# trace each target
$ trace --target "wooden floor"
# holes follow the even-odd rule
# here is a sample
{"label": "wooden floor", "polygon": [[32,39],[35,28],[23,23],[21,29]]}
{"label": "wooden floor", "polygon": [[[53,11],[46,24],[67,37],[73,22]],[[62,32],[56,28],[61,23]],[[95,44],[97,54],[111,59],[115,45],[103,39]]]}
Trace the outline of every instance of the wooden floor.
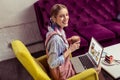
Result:
{"label": "wooden floor", "polygon": [[0,63],[0,80],[33,80],[31,76],[29,74],[23,67],[20,63],[16,58],[8,60],[1,62]]}
{"label": "wooden floor", "polygon": [[99,80],[106,80],[101,71],[99,74]]}
{"label": "wooden floor", "polygon": [[[19,61],[15,58],[1,62],[0,63],[0,80],[33,80],[33,79],[29,74],[24,68]],[[100,76],[100,80],[105,80],[103,76],[102,77],[102,73],[98,76]]]}

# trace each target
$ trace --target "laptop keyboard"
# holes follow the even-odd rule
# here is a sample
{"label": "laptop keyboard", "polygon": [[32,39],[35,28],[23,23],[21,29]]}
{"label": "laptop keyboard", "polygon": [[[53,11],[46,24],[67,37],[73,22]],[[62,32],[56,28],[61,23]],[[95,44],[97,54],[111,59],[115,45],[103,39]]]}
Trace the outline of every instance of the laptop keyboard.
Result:
{"label": "laptop keyboard", "polygon": [[88,57],[89,56],[81,56],[83,57],[79,57],[79,58],[81,62],[85,68],[90,68],[94,67],[94,65],[90,60]]}

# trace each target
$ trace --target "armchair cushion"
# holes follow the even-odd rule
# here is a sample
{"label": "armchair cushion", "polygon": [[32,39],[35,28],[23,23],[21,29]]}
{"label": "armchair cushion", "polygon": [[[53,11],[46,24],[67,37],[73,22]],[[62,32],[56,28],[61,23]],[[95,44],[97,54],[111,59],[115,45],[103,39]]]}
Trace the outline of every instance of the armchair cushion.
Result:
{"label": "armchair cushion", "polygon": [[[70,78],[67,80],[98,80],[97,71],[96,73],[95,69],[91,68],[92,69],[88,69]],[[96,77],[95,78],[95,76],[96,76]]]}

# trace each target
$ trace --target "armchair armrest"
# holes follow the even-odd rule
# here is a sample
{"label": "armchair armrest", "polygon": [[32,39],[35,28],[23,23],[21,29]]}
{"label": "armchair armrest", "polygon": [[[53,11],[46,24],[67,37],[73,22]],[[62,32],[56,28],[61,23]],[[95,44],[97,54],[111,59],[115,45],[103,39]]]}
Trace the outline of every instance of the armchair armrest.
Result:
{"label": "armchair armrest", "polygon": [[68,80],[99,80],[98,77],[98,75],[95,69],[91,68],[92,69],[88,69],[78,74],[74,75],[74,76],[69,78]]}
{"label": "armchair armrest", "polygon": [[43,66],[44,64],[44,66],[48,73],[49,71],[49,66],[47,62],[47,55],[42,55],[44,56],[41,56],[35,59],[42,64]]}
{"label": "armchair armrest", "polygon": [[37,63],[35,58],[33,58],[31,54],[25,45],[19,40],[15,40],[11,42],[12,47],[13,51],[15,54],[17,58],[21,63],[24,67],[30,74],[33,78],[35,80],[52,80],[50,78],[43,69],[41,65],[40,67],[38,63]]}

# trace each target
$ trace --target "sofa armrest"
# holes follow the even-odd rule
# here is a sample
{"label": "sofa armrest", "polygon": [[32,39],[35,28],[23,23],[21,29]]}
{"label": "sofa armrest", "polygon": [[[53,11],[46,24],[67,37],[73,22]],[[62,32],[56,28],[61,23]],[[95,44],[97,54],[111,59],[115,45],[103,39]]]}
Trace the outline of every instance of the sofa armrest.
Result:
{"label": "sofa armrest", "polygon": [[92,69],[88,69],[78,74],[74,75],[74,76],[69,78],[68,80],[99,80],[98,77],[98,75],[95,69],[91,68]]}

